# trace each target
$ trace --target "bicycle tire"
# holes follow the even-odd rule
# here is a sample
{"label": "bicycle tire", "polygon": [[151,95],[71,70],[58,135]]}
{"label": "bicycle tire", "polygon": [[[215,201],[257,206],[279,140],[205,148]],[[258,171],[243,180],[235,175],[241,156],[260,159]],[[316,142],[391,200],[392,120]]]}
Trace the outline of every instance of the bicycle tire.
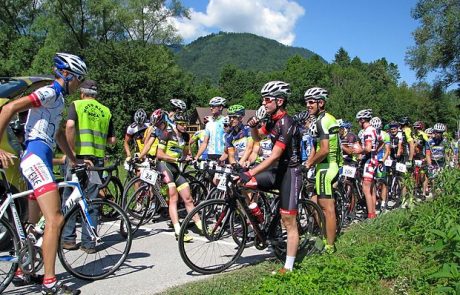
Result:
{"label": "bicycle tire", "polygon": [[[241,255],[245,247],[243,246],[246,241],[247,233],[247,226],[244,213],[234,204],[232,204],[226,200],[216,199],[212,199],[201,203],[190,212],[184,220],[178,238],[179,251],[182,259],[189,268],[196,272],[204,274],[214,274],[222,272],[232,266]],[[242,238],[241,245],[238,245],[233,239],[231,231],[230,220],[231,214],[236,218],[241,218],[240,226],[242,227]],[[196,214],[200,215],[203,231],[188,231],[186,226]],[[186,234],[193,237],[193,243],[186,243],[184,239]]]}
{"label": "bicycle tire", "polygon": [[155,202],[156,198],[153,194],[152,187],[149,183],[142,183],[136,191],[132,195],[127,197],[127,201],[123,209],[126,213],[130,221],[131,225],[131,230],[133,234],[138,230],[141,225],[145,224],[148,220],[147,216],[149,211],[151,202]]}
{"label": "bicycle tire", "polygon": [[[122,206],[122,202],[123,186],[119,178],[115,176],[110,176],[109,180],[105,186],[99,188],[99,192],[98,196],[99,198],[109,200],[115,203],[120,206]],[[112,218],[116,216],[112,216],[114,212],[102,212],[101,215],[102,216],[106,218]]]}
{"label": "bicycle tire", "polygon": [[[99,218],[96,230],[102,242],[95,247],[96,251],[93,255],[79,249],[75,250],[67,250],[63,248],[63,241],[62,230],[60,235],[58,249],[58,256],[65,269],[71,274],[78,278],[91,281],[103,279],[112,274],[123,264],[129,254],[132,242],[132,235],[128,217],[119,206],[111,201],[98,199],[87,201],[89,213],[90,211],[106,206],[113,207],[109,210],[117,211],[117,219],[106,223],[103,219]],[[83,226],[88,226],[82,212],[81,206],[75,206],[65,215],[64,228],[72,218],[81,218],[81,223],[77,223],[76,227],[77,241],[81,240]]]}
{"label": "bicycle tire", "polygon": [[7,263],[9,259],[18,261],[18,255],[20,248],[19,239],[16,232],[8,221],[3,218],[0,221],[0,233],[2,237],[2,241],[0,249],[0,257],[2,257],[2,263],[0,263],[0,294],[6,289],[13,279],[15,273],[19,266],[17,262],[13,262]]}
{"label": "bicycle tire", "polygon": [[189,183],[192,199],[193,199],[193,203],[196,207],[202,200],[204,200],[208,194],[208,192],[206,188],[201,182],[195,180],[190,182]]}
{"label": "bicycle tire", "polygon": [[336,223],[336,236],[338,236],[341,234],[342,230],[346,223],[347,211],[344,194],[343,193],[340,189],[336,189],[333,194],[334,196],[335,203]]}

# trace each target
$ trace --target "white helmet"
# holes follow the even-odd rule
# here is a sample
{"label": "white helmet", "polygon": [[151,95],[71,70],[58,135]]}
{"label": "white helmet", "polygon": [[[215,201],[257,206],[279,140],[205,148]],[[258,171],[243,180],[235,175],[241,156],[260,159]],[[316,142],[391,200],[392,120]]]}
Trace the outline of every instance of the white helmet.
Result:
{"label": "white helmet", "polygon": [[427,130],[426,128],[424,132],[429,135],[432,134],[433,134],[433,128],[427,128]]}
{"label": "white helmet", "polygon": [[134,117],[134,122],[139,125],[140,125],[144,124],[147,118],[147,116],[146,112],[142,109],[139,109],[135,112]]}
{"label": "white helmet", "polygon": [[376,129],[380,130],[382,127],[382,122],[380,118],[378,117],[373,117],[370,121],[371,126],[375,128]]}
{"label": "white helmet", "polygon": [[304,99],[306,100],[313,99],[318,100],[322,100],[326,101],[328,98],[328,91],[322,88],[318,87],[314,87],[307,90],[304,95]]}
{"label": "white helmet", "polygon": [[229,116],[224,116],[222,120],[222,123],[227,125],[230,124],[230,120]]}
{"label": "white helmet", "polygon": [[287,98],[291,93],[290,86],[288,83],[281,81],[270,81],[263,86],[261,90],[261,95],[263,96],[278,97],[282,97]]}
{"label": "white helmet", "polygon": [[209,101],[209,105],[212,106],[225,106],[226,100],[225,98],[219,97],[214,97]]}
{"label": "white helmet", "polygon": [[370,120],[373,116],[372,111],[372,109],[365,109],[360,111],[356,114],[356,118],[357,120],[362,119]]}
{"label": "white helmet", "polygon": [[446,131],[446,126],[442,123],[436,123],[433,127],[433,131],[435,132],[442,133]]}
{"label": "white helmet", "polygon": [[54,57],[54,63],[55,67],[59,70],[66,70],[73,74],[77,75],[78,76],[83,76],[87,75],[87,67],[84,61],[79,57],[75,55],[66,53],[57,53]]}
{"label": "white helmet", "polygon": [[175,107],[181,109],[183,111],[185,111],[187,107],[186,108],[186,104],[183,100],[179,99],[170,99],[170,103]]}
{"label": "white helmet", "polygon": [[260,120],[264,119],[266,116],[267,115],[266,110],[264,106],[262,106],[256,111],[256,115],[255,113],[257,119]]}

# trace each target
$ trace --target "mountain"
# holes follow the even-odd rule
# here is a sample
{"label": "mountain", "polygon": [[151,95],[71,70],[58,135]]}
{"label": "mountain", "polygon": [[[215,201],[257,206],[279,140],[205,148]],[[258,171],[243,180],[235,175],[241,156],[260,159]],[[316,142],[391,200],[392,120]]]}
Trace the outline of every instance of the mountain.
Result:
{"label": "mountain", "polygon": [[273,40],[248,33],[227,33],[221,32],[217,34],[212,34],[202,37],[183,47],[175,46],[172,49],[177,56],[179,65],[184,69],[194,74],[198,77],[208,77],[215,81],[218,79],[221,69],[228,64],[232,64],[242,69],[246,69],[258,71],[270,71],[283,69],[288,58],[294,55],[299,55],[306,58],[309,58],[317,54],[305,48],[287,46]]}

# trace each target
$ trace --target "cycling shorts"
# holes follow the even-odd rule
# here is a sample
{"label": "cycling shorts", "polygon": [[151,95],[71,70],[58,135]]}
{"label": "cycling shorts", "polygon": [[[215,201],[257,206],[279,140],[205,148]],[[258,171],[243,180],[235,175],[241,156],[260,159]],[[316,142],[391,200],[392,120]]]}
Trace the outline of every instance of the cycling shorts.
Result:
{"label": "cycling shorts", "polygon": [[316,191],[318,198],[325,199],[331,199],[333,196],[333,190],[332,186],[334,182],[338,179],[339,172],[339,168],[337,163],[321,163],[316,166]]}
{"label": "cycling shorts", "polygon": [[53,152],[49,146],[44,141],[38,140],[34,140],[26,143],[26,148],[21,160],[20,167],[23,175],[28,181],[29,185],[34,191],[34,195],[29,197],[35,201],[37,198],[46,193],[57,189],[57,185],[54,178],[52,167]]}
{"label": "cycling shorts", "polygon": [[366,160],[364,164],[363,175],[363,181],[373,181],[374,179],[375,173],[378,166],[378,160],[374,158],[370,158]]}
{"label": "cycling shorts", "polygon": [[281,201],[280,214],[297,215],[297,204],[302,184],[302,174],[300,166],[296,167],[272,168],[266,171],[264,171],[254,177],[257,183],[257,188],[264,191],[279,189]]}
{"label": "cycling shorts", "polygon": [[187,180],[181,175],[179,168],[176,164],[160,161],[157,165],[157,171],[163,176],[163,180],[168,186],[169,187],[177,187],[177,191],[179,192],[190,185],[188,184]]}

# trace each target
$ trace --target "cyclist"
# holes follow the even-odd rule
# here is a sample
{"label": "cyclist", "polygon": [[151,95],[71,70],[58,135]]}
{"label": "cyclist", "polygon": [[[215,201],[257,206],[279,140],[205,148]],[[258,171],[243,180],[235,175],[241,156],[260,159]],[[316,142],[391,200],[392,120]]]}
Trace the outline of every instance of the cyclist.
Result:
{"label": "cyclist", "polygon": [[377,154],[377,148],[379,143],[376,129],[369,123],[372,118],[372,109],[365,109],[357,112],[356,118],[363,131],[362,146],[354,149],[354,153],[358,154],[362,154],[362,163],[364,163],[363,176],[363,182],[362,187],[366,200],[368,216],[369,219],[376,218],[376,195],[373,187],[375,183],[375,171],[378,165]]}
{"label": "cyclist", "polygon": [[136,152],[142,151],[144,145],[143,140],[144,134],[149,125],[147,122],[147,116],[146,112],[142,109],[138,109],[134,115],[134,122],[127,128],[123,144],[126,155],[127,156],[126,161],[127,163],[131,158],[132,156],[129,144],[130,144],[131,140],[134,140],[136,144],[135,148]]}
{"label": "cyclist", "polygon": [[247,166],[247,161],[251,153],[253,146],[253,141],[251,135],[249,126],[245,126],[242,122],[242,120],[245,114],[245,110],[244,106],[240,105],[231,105],[228,110],[228,116],[230,120],[230,129],[227,137],[226,138],[225,148],[228,155],[228,160],[229,164],[235,164],[237,163],[242,166]]}
{"label": "cyclist", "polygon": [[414,152],[414,160],[418,160],[425,161],[427,166],[422,166],[420,170],[421,174],[423,178],[423,191],[426,196],[430,195],[429,194],[427,173],[427,167],[431,167],[432,164],[431,159],[431,151],[429,147],[429,136],[423,131],[425,128],[425,124],[421,121],[416,121],[413,125]]}
{"label": "cyclist", "polygon": [[[249,163],[256,163],[258,164],[269,157],[272,151],[273,147],[272,141],[269,135],[264,137],[259,141],[255,141],[253,137],[254,145],[253,143],[253,148],[249,157]],[[269,119],[267,116],[266,111],[264,106],[261,106],[256,113],[256,117],[260,118],[262,124]]]}
{"label": "cyclist", "polygon": [[402,117],[399,122],[400,124],[401,134],[403,138],[404,158],[405,163],[407,168],[411,169],[413,165],[413,158],[415,150],[415,146],[413,138],[412,130],[410,126],[410,122],[408,117]]}
{"label": "cyclist", "polygon": [[[189,144],[191,148],[193,144],[197,143],[199,149],[203,143],[206,132],[205,129],[203,129],[195,132],[193,136],[190,139],[190,140]],[[207,160],[207,150],[206,148],[200,157],[200,160]],[[212,121],[212,116],[205,116],[203,119],[204,124],[207,124],[211,119]]]}
{"label": "cyclist", "polygon": [[446,126],[442,123],[436,123],[433,128],[434,137],[430,140],[429,145],[431,149],[432,154],[431,155],[433,164],[435,169],[439,169],[444,168],[447,162],[447,153],[449,148],[449,144],[443,135],[446,130]]}
{"label": "cyclist", "polygon": [[375,173],[376,179],[381,180],[382,184],[381,191],[381,200],[380,211],[382,212],[386,210],[386,204],[388,193],[387,173],[387,169],[384,163],[388,158],[390,154],[391,150],[391,141],[390,137],[388,133],[382,130],[382,120],[378,117],[373,117],[370,122],[371,126],[375,128],[377,132],[377,136],[382,143],[377,148],[377,154],[378,166]]}
{"label": "cyclist", "polygon": [[[85,80],[80,87],[80,100],[73,101],[69,107],[66,128],[66,137],[70,147],[76,155],[77,159],[88,160],[92,162],[95,167],[104,167],[105,148],[108,143],[112,145],[116,143],[112,119],[112,114],[108,108],[96,100],[97,92],[97,85],[95,81],[91,80]],[[73,218],[72,223],[68,223],[62,232],[63,248],[69,250],[76,250],[78,247],[76,241],[75,222]],[[95,241],[89,240],[89,234],[86,228],[83,228],[82,239],[80,249],[89,254],[96,254]],[[91,200],[97,198],[98,194],[98,184],[93,184],[88,181],[88,185],[84,188],[86,197]],[[67,200],[72,193],[72,189],[65,188],[63,195],[63,203]],[[91,210],[90,216],[92,220],[96,221],[98,214],[97,210]],[[67,168],[66,179],[71,180],[71,171]]]}
{"label": "cyclist", "polygon": [[224,152],[224,147],[225,143],[223,122],[224,116],[222,116],[222,112],[224,108],[226,102],[225,98],[219,97],[213,97],[209,103],[211,109],[213,120],[207,123],[205,128],[206,132],[203,143],[195,156],[195,160],[198,160],[202,154],[207,148],[208,152],[208,158],[211,160],[218,160]]}
{"label": "cyclist", "polygon": [[401,158],[403,151],[402,141],[403,142],[402,134],[398,132],[399,127],[399,123],[395,121],[391,121],[388,125],[389,125],[390,147],[390,158],[393,160],[397,160],[398,162]]}
{"label": "cyclist", "polygon": [[[194,207],[189,184],[185,178],[181,174],[178,164],[178,162],[188,159],[189,154],[188,147],[189,135],[186,131],[187,119],[186,115],[180,113],[176,113],[173,119],[178,133],[167,125],[167,113],[158,108],[152,115],[152,125],[157,127],[159,131],[158,136],[160,141],[158,146],[157,155],[158,162],[157,167],[158,172],[163,175],[163,181],[168,185],[169,203],[169,215],[171,219],[177,240],[180,231],[180,227],[177,206],[179,196],[183,199],[187,212],[193,211]],[[202,229],[201,222],[197,214],[193,219],[197,228],[201,231]],[[187,233],[184,237],[185,242],[191,242],[192,238]]]}
{"label": "cyclist", "polygon": [[339,144],[339,126],[335,117],[326,111],[326,103],[328,98],[328,94],[327,90],[318,87],[314,87],[307,90],[304,95],[306,106],[310,114],[316,117],[315,121],[310,127],[312,134],[316,139],[316,151],[315,155],[307,160],[306,167],[308,168],[316,166],[316,197],[325,214],[326,226],[326,235],[325,252],[331,254],[335,252],[336,224],[335,201],[333,198],[333,190],[332,186],[338,176],[339,166],[342,157]]}
{"label": "cyclist", "polygon": [[[42,248],[43,252],[44,274],[42,289],[42,294],[80,294],[80,290],[73,290],[69,287],[57,281],[55,274],[55,263],[60,231],[64,221],[61,211],[60,196],[52,171],[52,164],[53,152],[56,142],[66,155],[70,165],[74,166],[77,161],[66,140],[65,135],[60,125],[65,104],[64,97],[76,91],[87,73],[86,63],[78,56],[65,53],[57,53],[54,57],[54,71],[56,79],[51,85],[40,88],[29,95],[13,101],[2,107],[0,119],[0,138],[1,138],[13,115],[22,111],[29,110],[25,131],[25,151],[22,157],[20,167],[24,175],[35,192],[31,198],[36,200],[46,220],[46,224]],[[12,155],[0,149],[0,159],[3,167],[7,168],[12,161]]]}
{"label": "cyclist", "polygon": [[261,90],[262,102],[269,117],[268,121],[262,123],[260,128],[258,128],[260,120],[254,117],[249,120],[248,124],[251,128],[251,134],[255,141],[259,141],[269,133],[273,143],[273,149],[271,155],[258,165],[244,173],[240,173],[240,181],[245,184],[252,187],[256,187],[263,190],[275,189],[279,189],[281,200],[281,206],[280,211],[283,224],[287,232],[287,254],[284,267],[279,270],[280,274],[292,270],[299,243],[299,237],[296,220],[297,212],[297,202],[301,187],[302,181],[302,176],[300,166],[300,138],[299,131],[293,119],[287,113],[285,109],[289,96],[291,92],[289,84],[281,81],[272,81],[265,84]]}

